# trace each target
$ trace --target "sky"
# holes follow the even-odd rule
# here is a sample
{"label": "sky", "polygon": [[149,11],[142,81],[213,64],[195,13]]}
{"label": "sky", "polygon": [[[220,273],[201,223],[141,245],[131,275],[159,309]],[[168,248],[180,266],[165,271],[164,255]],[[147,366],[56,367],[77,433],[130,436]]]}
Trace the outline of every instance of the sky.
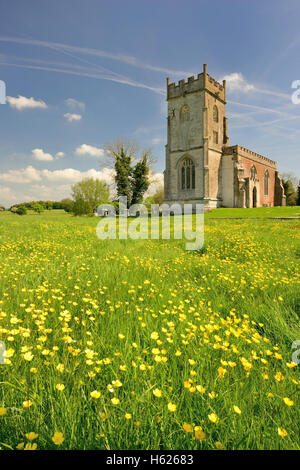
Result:
{"label": "sky", "polygon": [[[230,145],[238,144],[277,161],[279,171],[300,176],[300,94],[296,95],[300,85],[300,33],[299,26],[300,4],[299,0],[185,0],[55,0],[0,0],[0,102],[0,162],[0,203],[7,207],[18,202],[43,199],[59,200],[70,195],[70,185],[86,177],[99,178],[112,183],[112,170],[108,167],[104,144],[120,137],[134,140],[143,148],[151,147],[156,160],[153,170],[155,185],[161,181],[165,163],[166,125],[166,77],[176,81],[202,72],[203,63],[207,64],[207,72],[217,80],[227,79],[227,111]],[[6,100],[3,92],[6,85]]]}

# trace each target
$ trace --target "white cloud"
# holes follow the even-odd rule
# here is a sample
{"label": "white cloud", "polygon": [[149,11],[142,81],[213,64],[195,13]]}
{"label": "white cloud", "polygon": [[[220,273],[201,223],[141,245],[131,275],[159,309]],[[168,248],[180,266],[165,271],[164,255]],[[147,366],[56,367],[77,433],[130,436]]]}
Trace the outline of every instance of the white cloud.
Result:
{"label": "white cloud", "polygon": [[165,140],[161,137],[154,137],[153,139],[152,137],[151,143],[152,145],[156,145],[160,144]]}
{"label": "white cloud", "polygon": [[44,184],[38,185],[39,184],[30,186],[31,200],[40,199],[56,200],[60,200],[65,197],[70,197],[71,188],[69,184],[65,184],[53,186],[48,186]]}
{"label": "white cloud", "polygon": [[109,184],[113,183],[114,169],[104,168],[99,171],[95,169],[90,169],[86,171],[82,171],[72,168],[68,168],[61,170],[50,170],[46,169],[42,170],[38,170],[31,166],[26,167],[28,168],[16,170],[10,170],[4,173],[0,173],[0,181],[4,181],[14,183],[26,183],[39,182],[43,180],[53,183],[65,182],[74,183],[84,178],[91,178],[98,179],[105,181]]}
{"label": "white cloud", "polygon": [[39,108],[43,108],[43,109],[47,108],[47,106],[45,102],[41,100],[36,100],[32,97],[28,98],[21,95],[18,95],[18,97],[13,97],[9,96],[8,95],[6,99],[10,106],[11,107],[16,109],[19,111],[26,109]]}
{"label": "white cloud", "polygon": [[114,170],[105,168],[100,171],[94,169],[90,169],[86,171],[82,171],[71,168],[66,168],[68,169],[50,171],[52,170],[41,170],[40,175],[50,182],[59,182],[63,181],[73,183],[77,182],[85,178],[89,178],[98,179],[107,182],[107,184],[112,184],[113,180]]}
{"label": "white cloud", "polygon": [[145,192],[145,197],[148,197],[153,195],[160,187],[164,185],[164,177],[163,173],[153,173],[151,172],[149,176],[150,185],[146,193]]}
{"label": "white cloud", "polygon": [[76,148],[75,153],[78,155],[89,155],[95,157],[99,157],[103,156],[105,152],[104,149],[99,148],[86,144],[82,144],[82,145]]}
{"label": "white cloud", "polygon": [[69,122],[76,121],[80,121],[82,118],[83,117],[79,114],[71,113],[65,113],[64,116]]}
{"label": "white cloud", "polygon": [[0,173],[0,180],[3,181],[15,183],[28,183],[32,182],[39,181],[41,180],[40,171],[31,166],[28,166],[28,167],[24,169],[14,170],[9,170],[8,172],[4,173]]}
{"label": "white cloud", "polygon": [[60,158],[64,157],[65,153],[61,151],[56,153],[56,157],[57,159]]}
{"label": "white cloud", "polygon": [[225,79],[226,81],[226,86],[229,91],[237,91],[246,92],[253,91],[255,90],[255,86],[251,84],[247,83],[242,74],[238,72],[235,72],[230,74],[226,75],[221,78],[220,82]]}
{"label": "white cloud", "polygon": [[65,100],[66,105],[72,109],[76,109],[78,108],[82,110],[83,112],[85,109],[85,103],[79,101],[73,98],[69,98]]}
{"label": "white cloud", "polygon": [[[45,199],[43,200],[60,200],[65,197],[70,197],[71,185],[85,178],[89,178],[98,179],[107,183],[110,187],[112,195],[115,194],[114,183],[115,170],[108,168],[104,168],[99,171],[93,168],[85,171],[82,171],[71,168],[67,168],[62,170],[38,170],[29,165],[26,169],[11,170],[6,173],[0,173],[0,181],[12,183],[27,183],[26,195],[21,188],[17,191],[6,186],[0,186],[0,203],[8,207],[13,204],[18,202]],[[163,184],[163,173],[150,173],[150,187],[145,195],[146,197],[155,193],[158,188]]]}
{"label": "white cloud", "polygon": [[8,207],[12,204],[10,203],[17,200],[17,198],[16,193],[10,188],[5,186],[1,186],[0,184],[0,205],[5,205],[3,206]]}
{"label": "white cloud", "polygon": [[42,150],[44,149],[37,148],[32,150],[32,154],[34,158],[35,159],[41,161],[50,161],[54,160],[54,158],[50,153],[46,153]]}

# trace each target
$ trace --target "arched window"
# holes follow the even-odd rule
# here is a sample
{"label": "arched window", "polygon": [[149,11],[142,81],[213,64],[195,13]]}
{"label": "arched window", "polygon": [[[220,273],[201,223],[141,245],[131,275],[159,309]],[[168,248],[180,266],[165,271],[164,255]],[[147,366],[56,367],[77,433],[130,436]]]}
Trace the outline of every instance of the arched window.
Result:
{"label": "arched window", "polygon": [[218,109],[216,105],[214,105],[213,110],[213,120],[214,122],[218,122],[219,118],[218,120]]}
{"label": "arched window", "polygon": [[190,120],[190,111],[189,106],[185,104],[186,105],[183,105],[180,111],[180,120],[181,122],[185,122]]}
{"label": "arched window", "polygon": [[251,167],[251,171],[250,175],[251,179],[255,180],[257,172],[256,173],[256,169],[254,165]]}
{"label": "arched window", "polygon": [[268,195],[269,190],[268,189],[269,173],[267,169],[264,174],[264,195]]}
{"label": "arched window", "polygon": [[180,186],[182,190],[188,189],[195,189],[195,167],[193,162],[190,158],[186,158],[182,161],[180,173],[181,177],[181,184]]}

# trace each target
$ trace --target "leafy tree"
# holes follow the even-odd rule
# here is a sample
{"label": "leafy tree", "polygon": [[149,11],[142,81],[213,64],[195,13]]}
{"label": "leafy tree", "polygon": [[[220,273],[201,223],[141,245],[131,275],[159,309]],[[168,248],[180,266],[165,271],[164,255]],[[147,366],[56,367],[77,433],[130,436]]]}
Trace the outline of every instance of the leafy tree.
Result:
{"label": "leafy tree", "polygon": [[57,208],[65,210],[65,212],[72,212],[74,203],[71,198],[63,198],[60,203],[55,203],[60,206],[58,207]]}
{"label": "leafy tree", "polygon": [[92,214],[94,209],[99,205],[103,203],[108,202],[109,198],[109,189],[107,185],[103,182],[97,179],[87,178],[73,185],[72,186],[72,196],[74,201],[73,210],[75,215],[85,215]]}
{"label": "leafy tree", "polygon": [[1,205],[0,206],[0,211],[5,211],[5,207]]}
{"label": "leafy tree", "polygon": [[283,172],[285,173],[280,173],[280,176],[281,180],[286,181],[290,181],[294,187],[295,188],[297,187],[298,183],[298,179],[296,175],[295,175],[291,172]]}
{"label": "leafy tree", "polygon": [[297,193],[293,184],[291,180],[284,180],[283,178],[282,182],[284,189],[284,190],[286,197],[286,205],[288,206],[292,206],[296,205],[297,201]]}
{"label": "leafy tree", "polygon": [[127,208],[132,204],[142,202],[143,196],[149,185],[148,179],[149,171],[149,167],[152,159],[151,150],[144,150],[139,158],[138,155],[139,150],[137,145],[134,141],[130,141],[125,139],[118,139],[110,144],[106,144],[106,153],[109,158],[109,163],[111,163],[115,171],[115,179],[117,195],[118,197],[123,196],[127,196]]}
{"label": "leafy tree", "polygon": [[31,203],[31,208],[34,212],[39,213],[39,214],[43,212],[44,208],[43,207],[40,203]]}
{"label": "leafy tree", "polygon": [[164,200],[164,189],[163,185],[162,185],[158,187],[156,191],[153,195],[154,203],[159,205],[163,204]]}
{"label": "leafy tree", "polygon": [[300,180],[298,185],[297,192],[297,206],[300,206]]}
{"label": "leafy tree", "polygon": [[137,162],[135,166],[132,171],[131,187],[132,193],[132,204],[138,204],[142,203],[144,194],[147,190],[149,186],[149,177],[148,179],[149,171],[149,167],[148,163],[147,154],[145,154],[141,161]]}
{"label": "leafy tree", "polygon": [[125,150],[122,147],[120,154],[116,156],[115,165],[115,179],[117,190],[118,196],[127,196],[127,208],[131,205],[132,196],[131,191],[131,179],[130,181],[132,171],[131,164],[131,156],[126,154]]}

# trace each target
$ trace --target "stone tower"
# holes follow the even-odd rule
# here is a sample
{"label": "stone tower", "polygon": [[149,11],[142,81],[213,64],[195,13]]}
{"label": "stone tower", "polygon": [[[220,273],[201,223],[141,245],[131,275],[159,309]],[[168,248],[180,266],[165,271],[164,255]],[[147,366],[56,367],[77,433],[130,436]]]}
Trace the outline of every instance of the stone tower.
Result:
{"label": "stone tower", "polygon": [[164,174],[165,202],[170,204],[174,202],[180,203],[205,204],[205,211],[221,206],[221,174],[222,154],[224,146],[228,145],[227,128],[227,121],[225,116],[226,94],[226,83],[221,84],[208,75],[204,64],[202,73],[195,77],[191,77],[186,81],[181,79],[178,84],[167,82],[168,120],[166,154],[166,168]]}

